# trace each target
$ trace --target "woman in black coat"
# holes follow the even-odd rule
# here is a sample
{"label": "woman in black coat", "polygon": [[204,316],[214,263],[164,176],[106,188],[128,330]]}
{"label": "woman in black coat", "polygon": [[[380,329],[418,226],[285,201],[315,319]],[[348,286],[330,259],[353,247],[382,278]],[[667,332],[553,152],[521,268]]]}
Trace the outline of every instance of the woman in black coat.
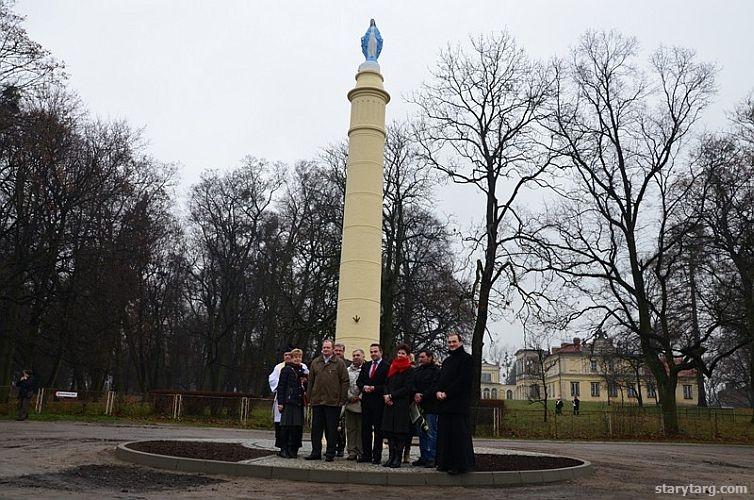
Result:
{"label": "woman in black coat", "polygon": [[304,395],[305,389],[304,385],[305,375],[301,366],[302,356],[302,351],[294,348],[291,352],[291,361],[286,364],[281,371],[277,388],[278,408],[281,413],[281,418],[280,422],[281,430],[280,438],[281,442],[281,451],[277,454],[284,458],[297,458],[298,450],[301,446],[304,420]]}
{"label": "woman in black coat", "polygon": [[389,458],[382,466],[394,468],[400,468],[403,448],[411,427],[409,406],[413,396],[413,380],[414,374],[409,357],[411,349],[405,344],[399,344],[396,350],[396,358],[391,363],[385,388],[384,401],[385,407],[383,411],[381,431],[388,437],[389,449]]}

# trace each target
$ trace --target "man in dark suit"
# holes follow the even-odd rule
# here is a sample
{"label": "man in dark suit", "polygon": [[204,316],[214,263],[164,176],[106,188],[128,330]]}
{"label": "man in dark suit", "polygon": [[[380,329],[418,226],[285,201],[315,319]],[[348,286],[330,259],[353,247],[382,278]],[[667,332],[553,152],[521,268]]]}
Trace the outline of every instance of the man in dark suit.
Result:
{"label": "man in dark suit", "polygon": [[362,398],[362,456],[358,462],[370,462],[374,464],[380,464],[383,444],[383,435],[381,429],[382,416],[384,405],[384,391],[389,367],[389,363],[382,359],[382,350],[379,344],[372,344],[369,349],[371,361],[364,364],[357,380],[357,386],[361,390]]}
{"label": "man in dark suit", "polygon": [[435,387],[435,395],[438,402],[438,417],[436,462],[437,470],[447,472],[452,475],[468,472],[474,468],[475,460],[471,431],[470,416],[471,392],[473,376],[473,363],[471,355],[465,352],[460,335],[452,333],[447,336],[449,354],[442,364]]}

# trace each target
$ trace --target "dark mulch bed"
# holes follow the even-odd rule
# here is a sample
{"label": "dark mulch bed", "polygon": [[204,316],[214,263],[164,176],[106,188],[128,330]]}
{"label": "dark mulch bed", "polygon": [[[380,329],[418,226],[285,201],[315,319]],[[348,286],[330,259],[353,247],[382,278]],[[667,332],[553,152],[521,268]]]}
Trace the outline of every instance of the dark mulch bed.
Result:
{"label": "dark mulch bed", "polygon": [[[146,441],[132,444],[130,448],[140,451],[157,454],[180,457],[235,462],[273,455],[274,452],[267,450],[251,449],[237,443],[224,443],[193,441]],[[548,456],[476,454],[476,471],[484,472],[491,471],[512,471],[553,469],[580,465],[584,462],[576,459]]]}
{"label": "dark mulch bed", "polygon": [[235,462],[273,455],[273,451],[248,448],[238,443],[224,443],[193,441],[147,441],[130,444],[129,448],[139,451],[156,454],[187,458]]}
{"label": "dark mulch bed", "polygon": [[181,474],[160,472],[138,467],[90,464],[52,473],[25,475],[0,479],[0,488],[10,487],[27,488],[39,488],[58,491],[77,492],[93,489],[101,489],[125,493],[159,491],[177,488],[182,490],[221,483],[226,481],[193,474]]}
{"label": "dark mulch bed", "polygon": [[480,472],[501,471],[512,471],[533,470],[554,469],[581,465],[583,462],[579,460],[561,457],[541,456],[517,455],[476,454],[476,471]]}

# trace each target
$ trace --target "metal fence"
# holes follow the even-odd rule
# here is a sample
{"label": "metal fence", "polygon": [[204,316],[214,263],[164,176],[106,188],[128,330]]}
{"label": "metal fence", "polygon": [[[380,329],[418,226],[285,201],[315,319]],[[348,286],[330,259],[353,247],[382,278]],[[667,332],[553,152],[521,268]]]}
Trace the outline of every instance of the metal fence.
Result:
{"label": "metal fence", "polygon": [[[183,392],[157,391],[144,395],[128,395],[111,391],[80,391],[72,392],[51,388],[39,389],[32,400],[32,408],[37,414],[58,415],[106,416],[163,421],[178,421],[268,429],[273,428],[272,399],[239,394],[216,394]],[[582,411],[580,415],[548,413],[546,422],[542,408],[510,408],[502,406],[472,407],[471,417],[477,437],[560,439],[648,439],[662,438],[666,435],[661,414],[657,407],[616,407],[603,411]],[[754,426],[751,422],[751,412],[723,409],[691,407],[679,409],[679,423],[681,435],[691,440],[722,440],[754,443]],[[0,401],[4,401],[6,416],[15,413],[15,395],[12,388],[0,386]],[[307,429],[310,421],[310,412],[307,408],[306,415]]]}
{"label": "metal fence", "polygon": [[[477,435],[514,438],[567,439],[648,439],[663,438],[667,435],[661,412],[656,410],[638,411],[633,408],[625,409],[620,407],[602,411],[584,411],[577,415],[571,414],[558,415],[549,411],[545,422],[543,410],[531,409],[478,408],[472,410],[473,419],[476,424]],[[701,408],[688,409],[680,408],[678,414],[680,436],[693,440],[722,440],[746,442],[754,442],[754,428],[750,412],[738,412],[732,409]]]}

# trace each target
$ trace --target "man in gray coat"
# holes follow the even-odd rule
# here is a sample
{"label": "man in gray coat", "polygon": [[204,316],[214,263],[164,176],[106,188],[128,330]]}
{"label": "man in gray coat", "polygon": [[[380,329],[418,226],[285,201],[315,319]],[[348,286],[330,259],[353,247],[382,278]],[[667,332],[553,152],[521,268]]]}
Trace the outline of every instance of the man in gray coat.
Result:
{"label": "man in gray coat", "polygon": [[352,354],[352,362],[348,369],[349,380],[348,401],[345,407],[344,413],[347,435],[347,442],[348,460],[356,460],[360,457],[362,448],[361,403],[361,392],[356,383],[363,365],[365,356],[364,351],[360,349],[355,349]]}

